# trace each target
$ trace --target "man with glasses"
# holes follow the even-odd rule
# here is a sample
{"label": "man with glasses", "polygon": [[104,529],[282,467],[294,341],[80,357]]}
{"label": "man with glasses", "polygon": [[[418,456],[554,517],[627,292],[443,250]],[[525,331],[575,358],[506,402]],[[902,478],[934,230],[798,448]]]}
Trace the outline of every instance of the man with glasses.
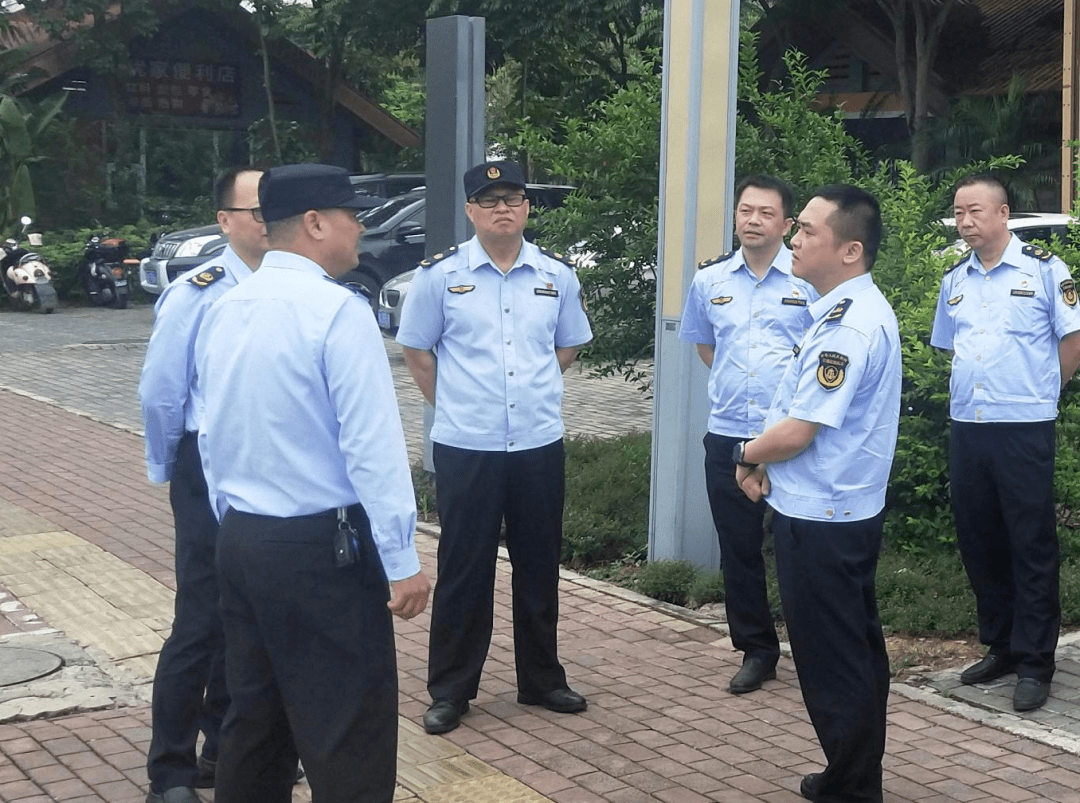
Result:
{"label": "man with glasses", "polygon": [[513,572],[513,613],[518,702],[568,714],[586,709],[586,699],[569,688],[557,652],[558,586],[564,491],[563,425],[561,415],[562,373],[592,336],[576,275],[569,262],[526,241],[523,236],[529,210],[522,171],[513,162],[497,161],[474,166],[463,175],[467,215],[477,234],[472,240],[420,264],[404,306],[398,336],[406,364],[425,398],[436,408],[432,432],[439,518],[442,526],[429,646],[428,690],[433,701],[423,720],[429,734],[453,731],[476,695],[491,639],[496,558],[502,523]]}
{"label": "man with glasses", "polygon": [[416,510],[403,432],[387,356],[368,302],[333,280],[354,267],[363,227],[356,214],[375,200],[355,194],[344,169],[314,163],[268,169],[258,188],[270,248],[254,277],[224,294],[207,315],[195,348],[205,410],[199,437],[212,504],[221,520],[218,548],[219,585],[231,703],[222,730],[216,797],[229,803],[289,803],[298,753],[310,780],[312,799],[326,803],[391,803],[395,792],[398,690],[392,613],[408,619],[425,610],[429,589],[413,544]]}
{"label": "man with glasses", "polygon": [[[194,340],[207,310],[224,292],[253,274],[267,249],[265,227],[257,215],[260,170],[244,166],[230,169],[221,175],[215,185],[217,220],[230,243],[220,256],[178,278],[167,287],[158,302],[139,387],[145,430],[145,449],[148,477],[152,483],[168,483],[176,536],[175,551],[176,593],[172,631],[160,653],[153,686],[152,736],[147,765],[151,788],[146,803],[197,803],[195,788],[213,788],[221,723],[229,701],[225,681],[223,633],[217,608],[218,588],[214,561],[218,524],[210,506],[197,443],[199,385],[194,362]],[[206,736],[200,755],[196,760],[196,743],[200,729]]]}

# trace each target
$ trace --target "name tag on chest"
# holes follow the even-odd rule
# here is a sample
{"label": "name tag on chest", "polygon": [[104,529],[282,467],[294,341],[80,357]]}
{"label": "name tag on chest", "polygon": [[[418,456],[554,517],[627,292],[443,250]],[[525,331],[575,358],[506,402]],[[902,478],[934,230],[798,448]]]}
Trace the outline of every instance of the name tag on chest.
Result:
{"label": "name tag on chest", "polygon": [[1018,297],[1025,297],[1029,298],[1035,296],[1035,291],[1031,290],[1016,289],[1012,289],[1010,295]]}
{"label": "name tag on chest", "polygon": [[534,289],[534,293],[539,296],[543,296],[553,298],[559,298],[559,291],[551,287],[538,287]]}

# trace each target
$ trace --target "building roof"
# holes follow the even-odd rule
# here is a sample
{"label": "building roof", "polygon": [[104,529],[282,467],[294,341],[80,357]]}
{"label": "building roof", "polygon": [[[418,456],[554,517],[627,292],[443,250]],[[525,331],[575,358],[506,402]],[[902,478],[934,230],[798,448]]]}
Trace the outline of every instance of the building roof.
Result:
{"label": "building roof", "polygon": [[1062,88],[1062,56],[1063,52],[1064,0],[960,0],[978,12],[987,37],[987,51],[979,61],[978,82],[963,89],[964,94],[985,95],[1001,95],[1006,93],[1012,76],[1017,72],[1025,77],[1027,92],[1060,92]]}
{"label": "building roof", "polygon": [[[77,46],[71,38],[56,41],[24,11],[5,14],[6,25],[0,28],[0,52],[21,47],[25,57],[16,69],[28,73],[27,82],[20,88],[24,93],[61,75],[79,64]],[[400,121],[354,87],[343,81],[338,81],[334,94],[335,102],[364,124],[400,147],[419,146],[422,141],[418,132]],[[319,86],[323,80],[324,68],[320,61],[307,51],[287,40],[275,39],[268,42],[271,59],[288,67],[314,86]],[[234,9],[215,12],[227,24],[258,47],[258,33],[251,15],[238,6]],[[106,25],[112,23],[120,15],[120,3],[112,3],[105,14]],[[89,26],[93,21],[89,19],[75,27]]]}

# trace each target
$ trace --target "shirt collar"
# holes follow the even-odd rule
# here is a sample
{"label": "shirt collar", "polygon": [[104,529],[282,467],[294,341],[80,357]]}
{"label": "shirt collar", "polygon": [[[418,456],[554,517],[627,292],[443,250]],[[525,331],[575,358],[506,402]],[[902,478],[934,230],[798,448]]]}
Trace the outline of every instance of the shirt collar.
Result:
{"label": "shirt collar", "polygon": [[267,267],[301,271],[316,274],[322,276],[328,276],[325,270],[317,263],[304,256],[291,252],[276,250],[270,250],[264,256],[259,268]]}
{"label": "shirt collar", "polygon": [[[789,277],[792,275],[792,253],[790,249],[782,243],[779,250],[766,274],[767,276],[770,271],[775,270]],[[746,264],[744,250],[740,247],[731,261],[729,270],[733,273],[744,267],[753,275],[753,273]]]}
{"label": "shirt collar", "polygon": [[[1023,264],[1023,248],[1027,244],[1014,234],[1010,234],[1010,238],[996,268],[1005,265],[1020,269]],[[968,265],[969,270],[979,270],[986,273],[985,267],[976,252],[972,250]]]}
{"label": "shirt collar", "polygon": [[222,260],[239,280],[250,277],[253,271],[228,244],[222,253]]}
{"label": "shirt collar", "polygon": [[[483,247],[475,235],[466,245],[468,264],[469,269],[473,271],[486,264],[498,271],[499,269]],[[538,249],[522,237],[522,244],[515,263],[511,266],[510,271],[522,266],[534,266],[538,262],[533,256],[533,251]]]}
{"label": "shirt collar", "polygon": [[858,293],[865,289],[873,283],[872,274],[868,271],[845,281],[810,305],[809,310],[815,321],[834,307],[843,299]]}

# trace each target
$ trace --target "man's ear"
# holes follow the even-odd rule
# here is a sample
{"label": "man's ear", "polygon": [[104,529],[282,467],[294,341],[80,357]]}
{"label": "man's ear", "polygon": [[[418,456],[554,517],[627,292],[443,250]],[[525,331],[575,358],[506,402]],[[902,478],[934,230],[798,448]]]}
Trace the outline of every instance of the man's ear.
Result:
{"label": "man's ear", "polygon": [[850,241],[845,246],[841,255],[842,260],[846,266],[862,261],[864,253],[864,244],[860,241]]}
{"label": "man's ear", "polygon": [[325,238],[327,231],[326,220],[317,210],[307,210],[302,217],[302,227],[306,234],[312,239],[321,240]]}

